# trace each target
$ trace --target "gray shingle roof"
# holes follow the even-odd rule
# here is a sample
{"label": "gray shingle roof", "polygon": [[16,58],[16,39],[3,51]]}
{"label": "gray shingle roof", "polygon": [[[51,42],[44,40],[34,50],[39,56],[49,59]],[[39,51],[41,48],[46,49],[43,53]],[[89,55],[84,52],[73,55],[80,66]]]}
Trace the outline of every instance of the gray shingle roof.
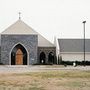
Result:
{"label": "gray shingle roof", "polygon": [[33,34],[38,35],[38,46],[41,47],[55,47],[55,45],[53,44],[45,38],[40,34],[33,29],[22,21],[23,20],[19,20],[17,21],[9,27],[4,31],[1,33],[1,35],[6,34],[11,35],[9,34],[14,35],[14,34],[19,35],[24,35],[22,34],[27,35],[32,35]]}
{"label": "gray shingle roof", "polygon": [[[84,49],[84,40],[82,39],[58,39],[59,46],[60,48],[60,52],[83,52],[84,51],[83,47]],[[86,39],[85,42],[85,50],[86,52],[90,52],[90,39]]]}

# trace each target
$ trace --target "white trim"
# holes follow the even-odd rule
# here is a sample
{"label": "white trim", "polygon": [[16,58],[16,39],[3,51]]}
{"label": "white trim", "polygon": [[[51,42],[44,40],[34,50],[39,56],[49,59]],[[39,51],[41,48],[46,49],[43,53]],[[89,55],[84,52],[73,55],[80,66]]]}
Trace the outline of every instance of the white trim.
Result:
{"label": "white trim", "polygon": [[20,44],[24,47],[27,52],[27,65],[29,65],[29,53],[27,49],[24,45],[25,44],[23,44],[20,42],[18,42],[18,43],[14,45],[10,51],[9,56],[9,65],[11,65],[11,53],[13,49],[16,45]]}
{"label": "white trim", "polygon": [[[74,39],[78,39],[81,40],[79,39],[83,40],[83,38],[78,38],[80,37],[76,38],[72,37],[74,38],[64,38],[60,37],[62,38],[58,37],[58,39],[67,39],[65,40],[69,39],[74,40]],[[90,39],[90,38],[86,38],[86,39]]]}
{"label": "white trim", "polygon": [[58,38],[56,36],[56,50],[57,62],[58,65],[58,55],[60,54],[59,50],[60,52],[60,48],[58,42]]}
{"label": "white trim", "polygon": [[[60,54],[83,54],[84,52],[60,52]],[[85,52],[85,55],[86,54],[90,54],[90,52]]]}

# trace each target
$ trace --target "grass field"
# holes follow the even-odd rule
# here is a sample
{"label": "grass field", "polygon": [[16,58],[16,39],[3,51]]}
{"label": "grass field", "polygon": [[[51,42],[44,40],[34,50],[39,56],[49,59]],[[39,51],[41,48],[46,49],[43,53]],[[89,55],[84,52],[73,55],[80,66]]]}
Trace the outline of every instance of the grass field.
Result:
{"label": "grass field", "polygon": [[39,72],[35,72],[23,73],[3,73],[5,74],[1,73],[0,76],[0,90],[90,90],[90,71],[70,70],[53,71],[48,70],[50,71]]}

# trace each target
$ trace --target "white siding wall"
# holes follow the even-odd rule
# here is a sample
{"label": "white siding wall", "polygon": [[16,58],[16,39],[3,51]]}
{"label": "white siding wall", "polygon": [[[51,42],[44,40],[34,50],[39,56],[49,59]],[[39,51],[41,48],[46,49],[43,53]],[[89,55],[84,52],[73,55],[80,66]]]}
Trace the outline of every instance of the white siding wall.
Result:
{"label": "white siding wall", "polygon": [[[67,60],[70,61],[77,61],[75,60],[79,61],[83,61],[84,59],[84,54],[82,53],[64,53],[60,54],[62,56],[62,60],[67,61]],[[90,61],[90,53],[87,53],[85,54],[86,60]]]}

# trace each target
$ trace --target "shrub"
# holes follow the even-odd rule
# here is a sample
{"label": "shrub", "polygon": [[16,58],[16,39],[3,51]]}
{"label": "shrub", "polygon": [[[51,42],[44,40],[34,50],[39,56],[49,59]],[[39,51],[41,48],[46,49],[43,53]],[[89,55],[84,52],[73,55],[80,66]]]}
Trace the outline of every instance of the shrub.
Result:
{"label": "shrub", "polygon": [[84,61],[86,62],[83,61],[62,61],[61,64],[63,65],[67,64],[65,65],[73,65],[74,62],[77,64],[75,65],[90,65],[90,61]]}

